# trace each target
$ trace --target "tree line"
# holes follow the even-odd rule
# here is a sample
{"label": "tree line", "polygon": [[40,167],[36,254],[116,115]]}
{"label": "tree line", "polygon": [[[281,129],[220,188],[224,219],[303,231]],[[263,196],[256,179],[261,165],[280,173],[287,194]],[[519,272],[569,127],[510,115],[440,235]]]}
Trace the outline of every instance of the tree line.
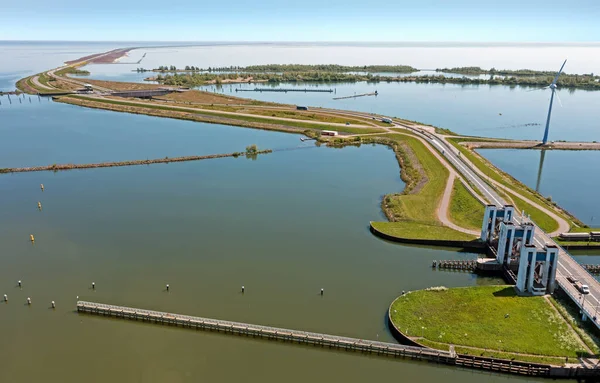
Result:
{"label": "tree line", "polygon": [[[170,73],[166,75],[159,74],[154,80],[166,85],[186,86],[190,87],[203,85],[213,82],[219,84],[228,80],[240,80],[244,82],[257,81],[273,83],[316,82],[330,83],[337,82],[405,82],[480,85],[537,86],[546,86],[552,82],[554,76],[544,75],[532,77],[518,76],[491,76],[489,78],[449,77],[441,75],[414,76],[398,77],[353,73],[317,71],[309,71],[307,72],[258,73],[247,72],[243,73]],[[557,83],[559,87],[589,89],[600,89],[600,82],[588,75],[561,75]]]}
{"label": "tree line", "polygon": [[[174,66],[160,66],[152,71],[164,72],[187,71],[216,72],[250,72],[254,73],[307,72],[313,71],[322,72],[369,72],[402,73],[409,73],[419,71],[416,68],[404,65],[375,65],[353,66],[347,66],[332,64],[304,65],[305,64],[269,64],[267,65],[256,65],[243,67],[241,66],[231,66],[200,68],[196,66],[185,66],[185,69],[179,69]],[[138,71],[147,71],[142,68],[138,68]]]}
{"label": "tree line", "polygon": [[[484,74],[508,76],[551,76],[554,78],[557,72],[555,71],[540,71],[528,69],[510,70],[503,69],[502,71],[492,67],[488,71],[477,66],[472,66],[470,67],[460,67],[436,69],[436,72],[451,73],[470,75],[479,75]],[[592,77],[596,79],[600,79],[600,76],[594,76],[594,73],[579,75],[562,73],[561,76],[577,76]]]}

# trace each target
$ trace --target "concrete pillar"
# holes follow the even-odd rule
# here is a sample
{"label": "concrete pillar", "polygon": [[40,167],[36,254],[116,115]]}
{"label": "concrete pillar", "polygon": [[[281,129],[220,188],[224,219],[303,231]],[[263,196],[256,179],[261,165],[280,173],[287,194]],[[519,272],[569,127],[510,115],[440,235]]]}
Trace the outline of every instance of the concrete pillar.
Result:
{"label": "concrete pillar", "polygon": [[495,233],[496,219],[497,213],[497,209],[494,209],[492,213],[492,218],[490,231],[489,235],[489,239],[491,239],[494,237]]}
{"label": "concrete pillar", "polygon": [[550,254],[550,272],[548,278],[547,293],[553,293],[555,289],[556,285],[556,272],[558,265],[558,258],[559,256],[558,247],[554,245],[550,245],[548,249]]}
{"label": "concrete pillar", "polygon": [[507,222],[512,222],[514,215],[514,211],[515,209],[513,205],[505,205],[504,208],[504,221]]}
{"label": "concrete pillar", "polygon": [[519,292],[523,293],[527,290],[525,284],[528,272],[529,258],[530,258],[529,254],[532,248],[533,247],[524,244],[521,248],[520,256],[519,267],[517,275],[517,282],[516,287]]}
{"label": "concrete pillar", "polygon": [[481,236],[482,241],[487,241],[489,237],[489,225],[493,210],[494,212],[496,208],[496,206],[494,205],[487,205],[484,213],[481,232]]}
{"label": "concrete pillar", "polygon": [[531,249],[528,253],[528,258],[530,258],[528,273],[528,278],[527,291],[529,292],[533,292],[534,278],[535,269],[536,261],[536,254],[537,252],[534,248],[532,253]]}
{"label": "concrete pillar", "polygon": [[532,224],[528,223],[523,225],[524,232],[523,234],[524,240],[524,244],[531,245],[533,244],[533,241],[535,232],[535,228]]}
{"label": "concrete pillar", "polygon": [[497,255],[497,261],[501,264],[504,262],[506,249],[507,239],[509,232],[509,228],[503,221],[500,225],[500,231],[498,244]]}
{"label": "concrete pillar", "polygon": [[516,227],[513,226],[512,229],[508,245],[508,253],[507,251],[508,256],[508,260],[506,260],[506,262],[510,267],[510,263],[512,256],[512,250],[514,242],[516,231]]}
{"label": "concrete pillar", "polygon": [[543,285],[546,289],[548,288],[549,278],[550,269],[551,265],[551,260],[552,254],[548,247],[545,247],[545,249],[546,255],[542,273],[543,273],[542,283]]}

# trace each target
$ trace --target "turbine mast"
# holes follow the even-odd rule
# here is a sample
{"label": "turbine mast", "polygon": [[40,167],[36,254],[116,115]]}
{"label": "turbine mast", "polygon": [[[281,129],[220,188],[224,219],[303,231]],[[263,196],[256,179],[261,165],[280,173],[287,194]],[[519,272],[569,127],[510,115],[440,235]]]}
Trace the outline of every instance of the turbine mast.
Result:
{"label": "turbine mast", "polygon": [[543,138],[542,145],[546,145],[548,138],[550,119],[552,110],[553,100],[555,92],[555,88],[551,88],[551,93],[552,91],[550,102],[548,114],[546,124],[545,130]]}

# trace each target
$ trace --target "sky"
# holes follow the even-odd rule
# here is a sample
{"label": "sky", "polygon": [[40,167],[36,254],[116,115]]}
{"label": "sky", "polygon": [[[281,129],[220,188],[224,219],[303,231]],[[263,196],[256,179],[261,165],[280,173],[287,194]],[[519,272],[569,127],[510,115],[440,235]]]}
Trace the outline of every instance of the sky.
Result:
{"label": "sky", "polygon": [[256,1],[236,0],[221,1],[111,0],[94,1],[82,0],[2,0],[0,4],[0,40],[139,41],[384,41],[539,42],[585,42],[600,41],[600,0],[504,0],[500,1],[478,0],[389,0],[385,1],[345,0],[306,0],[302,1],[260,0]]}

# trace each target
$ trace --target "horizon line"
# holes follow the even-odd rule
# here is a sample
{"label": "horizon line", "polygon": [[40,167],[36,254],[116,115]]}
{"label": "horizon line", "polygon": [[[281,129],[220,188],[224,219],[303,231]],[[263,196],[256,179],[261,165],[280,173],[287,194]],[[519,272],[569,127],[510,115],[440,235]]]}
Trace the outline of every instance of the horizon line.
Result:
{"label": "horizon line", "polygon": [[600,45],[600,41],[467,41],[449,40],[445,41],[437,40],[401,40],[395,41],[339,40],[322,40],[318,41],[310,40],[66,40],[44,39],[25,40],[21,39],[0,39],[0,42],[42,42],[97,43],[196,43],[234,43],[257,44],[288,44],[292,43],[299,44],[388,44],[478,44],[501,45],[511,44],[518,45]]}

